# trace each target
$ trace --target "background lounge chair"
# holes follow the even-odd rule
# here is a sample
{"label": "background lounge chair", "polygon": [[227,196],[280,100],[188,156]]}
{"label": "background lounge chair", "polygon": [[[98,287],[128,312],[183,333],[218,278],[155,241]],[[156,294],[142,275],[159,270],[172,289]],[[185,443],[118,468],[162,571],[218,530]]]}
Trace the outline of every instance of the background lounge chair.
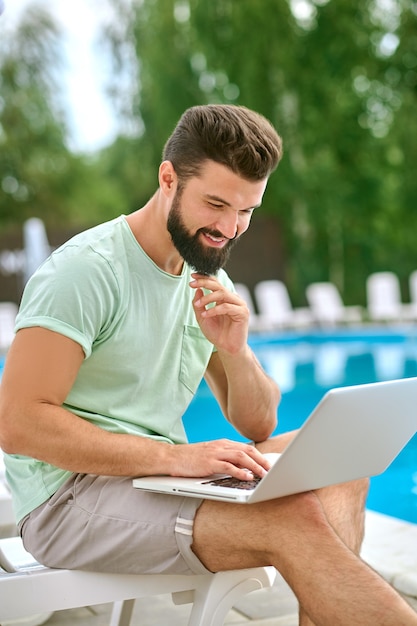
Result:
{"label": "background lounge chair", "polygon": [[345,306],[337,287],[331,282],[316,282],[309,285],[306,289],[306,297],[315,319],[320,325],[334,325],[342,323],[360,323],[364,317],[361,306]]}
{"label": "background lounge chair", "polygon": [[276,280],[265,280],[257,283],[254,288],[255,298],[258,310],[262,317],[270,323],[275,328],[296,327],[294,328],[306,327],[312,325],[314,321],[311,311],[308,307],[293,308],[290,299],[286,285],[282,281]]}
{"label": "background lounge chair", "polygon": [[24,281],[25,283],[42,263],[47,259],[50,254],[52,249],[49,243],[44,223],[40,218],[33,217],[25,221],[23,225],[23,237],[25,260]]}
{"label": "background lounge chair", "polygon": [[18,310],[17,304],[13,302],[0,302],[0,355],[6,353],[14,337],[14,328],[15,320]]}
{"label": "background lounge chair", "polygon": [[266,331],[270,330],[274,327],[269,320],[262,315],[257,313],[255,310],[254,303],[249,289],[246,284],[240,283],[234,283],[234,286],[238,295],[244,300],[249,310],[250,315],[249,322],[249,331]]}
{"label": "background lounge chair", "polygon": [[417,309],[411,305],[402,303],[400,284],[398,277],[394,272],[388,271],[383,271],[370,274],[366,281],[367,307],[369,317],[371,321],[387,322],[394,322],[409,321],[417,318]]}
{"label": "background lounge chair", "polygon": [[411,308],[414,314],[415,319],[417,319],[417,270],[415,270],[410,274],[409,281],[409,286],[410,300]]}

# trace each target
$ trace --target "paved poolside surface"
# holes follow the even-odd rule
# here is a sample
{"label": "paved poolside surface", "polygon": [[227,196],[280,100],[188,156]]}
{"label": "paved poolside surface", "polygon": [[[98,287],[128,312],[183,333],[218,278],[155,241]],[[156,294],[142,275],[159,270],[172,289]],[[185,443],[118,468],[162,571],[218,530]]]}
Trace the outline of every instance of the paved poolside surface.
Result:
{"label": "paved poolside surface", "polygon": [[[365,539],[362,553],[364,558],[401,592],[417,611],[417,525],[405,522],[379,514],[367,510]],[[271,589],[256,591],[242,598],[228,615],[225,624],[235,626],[298,626],[297,603],[293,594],[281,577],[279,577]],[[186,626],[189,614],[189,605],[174,606],[169,595],[137,600],[131,626]],[[92,609],[86,608],[55,612],[46,623],[48,625],[108,626],[112,605],[98,605]],[[19,622],[19,626],[24,626],[24,622]]]}

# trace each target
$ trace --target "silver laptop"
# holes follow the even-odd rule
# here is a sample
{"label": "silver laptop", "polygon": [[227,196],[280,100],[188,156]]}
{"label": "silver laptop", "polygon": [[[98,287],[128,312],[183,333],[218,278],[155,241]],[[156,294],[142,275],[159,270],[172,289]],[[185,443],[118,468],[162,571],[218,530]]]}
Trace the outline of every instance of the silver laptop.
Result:
{"label": "silver laptop", "polygon": [[218,475],[199,478],[182,478],[166,476],[150,476],[133,479],[133,487],[143,490],[218,500],[251,503],[263,501],[364,477],[369,477],[383,472],[417,431],[417,377],[332,389],[326,393],[292,441],[276,459],[268,473],[258,482],[246,481],[240,486],[228,486],[228,477]]}

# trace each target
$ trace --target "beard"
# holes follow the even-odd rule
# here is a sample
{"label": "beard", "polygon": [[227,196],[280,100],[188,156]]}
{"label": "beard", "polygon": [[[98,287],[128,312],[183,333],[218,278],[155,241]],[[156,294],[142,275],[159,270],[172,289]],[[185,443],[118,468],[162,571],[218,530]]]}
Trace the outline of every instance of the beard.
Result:
{"label": "beard", "polygon": [[239,238],[236,236],[228,241],[221,249],[212,248],[201,243],[200,238],[200,233],[205,233],[218,238],[225,236],[220,232],[204,228],[199,229],[194,235],[190,235],[182,220],[180,203],[181,197],[181,189],[178,189],[172,203],[172,207],[168,216],[167,227],[174,245],[186,263],[190,265],[197,273],[207,275],[213,275],[226,264],[229,258],[231,250]]}

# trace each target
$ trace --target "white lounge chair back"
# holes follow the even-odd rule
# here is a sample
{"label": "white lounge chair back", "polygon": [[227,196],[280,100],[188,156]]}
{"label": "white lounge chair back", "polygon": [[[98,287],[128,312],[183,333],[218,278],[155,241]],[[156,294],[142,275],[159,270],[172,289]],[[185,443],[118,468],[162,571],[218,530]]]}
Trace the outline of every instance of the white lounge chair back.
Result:
{"label": "white lounge chair back", "polygon": [[410,274],[409,280],[409,284],[410,300],[413,305],[417,307],[417,269]]}
{"label": "white lounge chair back", "polygon": [[366,281],[367,306],[370,319],[374,321],[393,320],[398,320],[402,318],[402,311],[403,307],[401,297],[401,293],[399,280],[396,274],[390,271],[381,271],[369,275]]}
{"label": "white lounge chair back", "polygon": [[325,322],[334,323],[339,321],[343,318],[344,304],[337,288],[332,282],[316,282],[307,286],[306,291],[306,297],[316,319],[321,322]]}
{"label": "white lounge chair back", "polygon": [[38,218],[30,218],[23,224],[23,238],[25,257],[25,263],[24,282],[26,283],[29,278],[50,254],[51,250],[48,240],[44,224],[42,220]]}
{"label": "white lounge chair back", "polygon": [[0,302],[0,355],[5,353],[8,349],[14,337],[14,326],[18,308],[17,304],[13,302]]}
{"label": "white lounge chair back", "polygon": [[334,325],[340,323],[360,323],[362,320],[362,307],[354,305],[346,306],[343,301],[338,288],[330,281],[311,283],[306,289],[306,297],[310,307],[317,322],[323,325]]}
{"label": "white lounge chair back", "polygon": [[244,300],[248,308],[251,315],[255,315],[255,309],[251,294],[249,289],[246,284],[240,283],[234,283],[234,286],[238,295]]}
{"label": "white lounge chair back", "polygon": [[249,321],[249,331],[268,331],[272,330],[273,326],[268,318],[256,312],[253,300],[249,289],[246,284],[242,283],[234,283],[235,288],[237,293],[245,302],[248,308],[250,314]]}
{"label": "white lounge chair back", "polygon": [[278,325],[281,324],[285,325],[291,322],[292,306],[286,285],[282,282],[278,280],[265,280],[257,283],[254,288],[254,291],[259,313],[272,321]]}
{"label": "white lounge chair back", "polygon": [[282,281],[275,279],[259,281],[254,288],[255,297],[259,313],[271,326],[276,328],[293,327],[299,328],[309,326],[314,322],[311,310],[307,307],[301,307],[293,308],[286,285]]}

